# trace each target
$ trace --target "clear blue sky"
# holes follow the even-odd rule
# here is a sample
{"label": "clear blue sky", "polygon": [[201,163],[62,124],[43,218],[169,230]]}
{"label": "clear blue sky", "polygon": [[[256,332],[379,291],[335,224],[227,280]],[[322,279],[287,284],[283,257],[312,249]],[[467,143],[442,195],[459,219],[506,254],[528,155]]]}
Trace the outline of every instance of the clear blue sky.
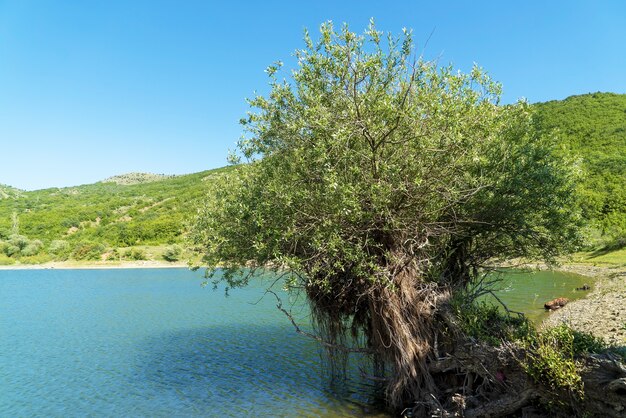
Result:
{"label": "clear blue sky", "polygon": [[362,32],[371,16],[375,18],[378,29],[400,33],[402,27],[412,28],[419,49],[434,30],[423,56],[467,71],[475,61],[504,85],[504,103],[524,97],[533,102],[564,98],[571,95],[599,91],[626,93],[626,1],[393,1],[227,1],[60,1],[0,0],[0,182],[24,189],[68,186],[98,181],[112,175],[135,171],[174,174],[190,173],[226,165],[227,150],[232,148],[242,132],[237,122],[246,112],[245,98],[266,90],[265,68],[278,59],[290,66],[292,50],[301,47],[303,28],[307,27],[315,35],[322,21],[347,22],[354,31]]}

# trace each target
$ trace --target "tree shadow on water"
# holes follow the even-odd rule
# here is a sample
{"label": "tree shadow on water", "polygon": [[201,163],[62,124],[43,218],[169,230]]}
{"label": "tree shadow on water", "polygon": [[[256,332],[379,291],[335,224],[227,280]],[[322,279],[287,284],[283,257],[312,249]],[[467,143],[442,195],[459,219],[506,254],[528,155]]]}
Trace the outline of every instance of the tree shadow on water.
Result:
{"label": "tree shadow on water", "polygon": [[324,383],[319,371],[321,366],[317,343],[298,335],[290,327],[244,325],[240,326],[220,326],[174,331],[149,338],[142,343],[132,371],[132,386],[139,389],[144,395],[164,403],[177,403],[200,415],[208,413],[212,416],[250,415],[261,416],[344,416],[365,415],[367,408],[360,403],[367,395],[357,393],[362,390],[355,386],[339,393],[328,388]]}

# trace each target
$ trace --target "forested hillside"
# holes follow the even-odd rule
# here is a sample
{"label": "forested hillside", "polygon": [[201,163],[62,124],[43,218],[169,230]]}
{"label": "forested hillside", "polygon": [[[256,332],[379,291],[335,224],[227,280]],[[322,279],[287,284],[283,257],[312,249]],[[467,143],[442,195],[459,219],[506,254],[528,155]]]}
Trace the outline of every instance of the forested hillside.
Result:
{"label": "forested hillside", "polygon": [[[142,258],[146,255],[133,248],[139,246],[160,246],[181,244],[184,239],[185,222],[193,215],[198,204],[205,197],[210,179],[229,168],[222,168],[183,176],[171,176],[137,173],[115,176],[98,183],[67,188],[56,188],[33,191],[22,191],[0,183],[0,264],[9,264],[16,261],[36,263],[50,260],[81,259],[95,260],[104,259]],[[580,200],[584,216],[588,220],[596,242],[624,244],[626,227],[626,95],[607,93],[595,93],[570,97],[564,100],[535,104],[537,129],[543,133],[555,132],[562,144],[562,151],[579,158],[586,177],[580,187]]]}
{"label": "forested hillside", "polygon": [[580,199],[584,216],[606,240],[623,240],[626,229],[626,94],[594,93],[583,95],[573,96],[561,101],[552,101],[534,105],[537,112],[536,119],[538,129],[543,132],[549,132],[555,129],[564,151],[580,158],[585,177],[580,187]]}
{"label": "forested hillside", "polygon": [[8,264],[18,259],[23,262],[39,262],[49,260],[119,258],[144,258],[138,249],[127,254],[119,253],[117,249],[135,246],[177,244],[183,240],[184,224],[206,193],[208,182],[228,168],[223,168],[188,175],[163,177],[144,175],[117,176],[104,182],[67,188],[56,188],[33,191],[23,191],[3,186],[0,190],[0,263]]}

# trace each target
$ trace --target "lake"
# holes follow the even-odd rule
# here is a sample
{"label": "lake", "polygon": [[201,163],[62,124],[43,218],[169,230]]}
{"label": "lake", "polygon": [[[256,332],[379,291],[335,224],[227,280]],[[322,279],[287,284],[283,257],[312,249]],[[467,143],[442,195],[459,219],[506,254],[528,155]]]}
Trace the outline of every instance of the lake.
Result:
{"label": "lake", "polygon": [[[230,291],[226,297],[223,290],[201,287],[202,273],[179,269],[117,269],[113,270],[0,270],[0,416],[42,416],[51,417],[96,416],[196,417],[205,416],[325,416],[330,417],[383,415],[372,406],[371,386],[359,379],[357,370],[352,370],[352,378],[333,386],[320,372],[319,346],[313,341],[297,334],[285,316],[276,309],[276,301],[272,295],[263,297],[264,283]],[[533,312],[550,297],[542,289],[564,291],[577,287],[589,279],[561,273],[507,275],[501,295],[516,310],[528,309]],[[283,293],[284,303],[295,302],[294,315],[300,322],[307,323],[307,310]],[[522,278],[531,286],[520,286]]]}

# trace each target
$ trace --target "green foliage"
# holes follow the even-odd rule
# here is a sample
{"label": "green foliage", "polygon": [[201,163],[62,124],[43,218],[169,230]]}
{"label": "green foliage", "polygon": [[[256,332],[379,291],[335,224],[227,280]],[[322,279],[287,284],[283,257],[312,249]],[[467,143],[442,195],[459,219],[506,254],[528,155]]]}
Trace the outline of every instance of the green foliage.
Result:
{"label": "green foliage", "polygon": [[584,393],[582,380],[575,362],[573,358],[568,357],[561,346],[550,344],[554,341],[546,341],[541,343],[533,352],[524,364],[526,372],[536,381],[545,385],[553,389],[564,389],[578,397],[583,397]]}
{"label": "green foliage", "polygon": [[[242,121],[247,134],[238,144],[238,156],[248,162],[215,182],[195,223],[191,237],[204,251],[207,265],[225,267],[223,278],[230,286],[246,285],[251,276],[245,265],[270,266],[293,273],[288,284],[305,291],[312,308],[314,325],[327,343],[341,345],[351,335],[365,335],[367,347],[392,372],[387,384],[388,401],[395,406],[403,405],[407,393],[422,401],[434,389],[429,386],[427,359],[432,356],[440,330],[433,311],[442,294],[463,289],[487,261],[517,257],[540,258],[552,263],[556,256],[574,250],[579,242],[580,215],[574,191],[578,172],[573,160],[559,152],[554,137],[538,134],[533,124],[533,108],[524,102],[503,106],[499,104],[500,87],[477,66],[467,74],[413,57],[411,33],[406,32],[399,38],[379,33],[372,24],[362,36],[349,31],[347,27],[337,30],[329,23],[322,26],[320,40],[315,43],[307,34],[304,49],[296,51],[298,67],[281,78],[280,62],[268,68],[270,94],[249,100],[252,109]],[[490,330],[484,324],[471,323],[472,313],[467,318],[468,327],[483,337]]]}
{"label": "green foliage", "polygon": [[182,253],[182,250],[180,246],[175,245],[167,247],[162,256],[166,261],[170,262],[174,262],[179,260]]}
{"label": "green foliage", "polygon": [[19,259],[22,264],[42,264],[47,262],[52,261],[52,257],[48,254],[42,254],[44,253],[30,256],[25,256]]}
{"label": "green foliage", "polygon": [[124,254],[124,258],[137,261],[144,260],[146,260],[146,255],[144,250],[136,248],[135,248],[127,250]]}
{"label": "green foliage", "polygon": [[43,243],[39,240],[33,240],[28,243],[21,251],[21,255],[26,256],[34,256],[38,254],[41,250],[43,247]]}
{"label": "green foliage", "polygon": [[451,302],[452,311],[457,319],[460,329],[467,335],[487,343],[493,346],[498,346],[504,341],[515,341],[523,339],[534,331],[534,326],[528,319],[522,316],[513,316],[503,312],[496,305],[484,302],[479,302],[469,301],[462,293],[455,295]]}
{"label": "green foliage", "polygon": [[552,389],[562,389],[580,398],[584,396],[584,392],[580,372],[582,366],[577,363],[577,358],[585,354],[605,352],[611,348],[601,339],[590,334],[577,331],[567,326],[563,325],[537,332],[531,322],[523,317],[515,317],[499,310],[497,306],[483,302],[471,303],[461,295],[457,295],[452,300],[451,305],[459,326],[465,334],[494,346],[498,346],[503,342],[517,343],[525,348],[526,356],[521,363],[527,373],[536,381]]}
{"label": "green foliage", "polygon": [[43,243],[39,240],[31,240],[25,236],[17,234],[13,234],[9,236],[8,240],[0,243],[0,249],[6,256],[18,258],[22,256],[27,257],[37,255],[43,247]]}
{"label": "green foliage", "polygon": [[122,259],[122,256],[117,248],[113,248],[107,253],[106,254],[106,260],[116,260],[118,261]]}
{"label": "green foliage", "polygon": [[216,182],[195,225],[195,241],[205,247],[208,264],[230,267],[232,273],[247,262],[283,264],[302,274],[309,283],[325,292],[338,291],[336,279],[347,276],[360,281],[392,284],[398,257],[408,257],[420,265],[414,267],[436,281],[452,279],[456,256],[478,262],[495,257],[535,257],[549,260],[576,247],[578,221],[574,193],[575,170],[568,158],[557,155],[553,138],[538,136],[532,126],[532,109],[524,102],[502,107],[498,103],[500,88],[477,66],[468,75],[421,60],[412,63],[410,34],[385,44],[373,26],[362,36],[325,24],[318,44],[306,37],[306,48],[296,51],[299,67],[291,75],[293,82],[278,79],[280,64],[269,68],[271,94],[249,100],[253,109],[242,122],[249,135],[239,142],[240,155],[250,162]]}
{"label": "green foliage", "polygon": [[0,184],[0,200],[9,199],[14,199],[20,197],[23,192],[21,190],[2,184]]}
{"label": "green foliage", "polygon": [[58,259],[66,259],[69,254],[70,246],[68,242],[64,240],[53,240],[50,244],[47,251]]}
{"label": "green foliage", "polygon": [[101,256],[105,249],[104,245],[96,242],[82,241],[77,244],[71,254],[71,257],[76,260],[97,260],[101,259]]}
{"label": "green foliage", "polygon": [[27,254],[46,252],[56,260],[65,260],[76,255],[83,257],[83,250],[76,250],[80,243],[87,242],[123,247],[138,245],[157,245],[182,243],[185,222],[193,216],[200,201],[205,197],[209,184],[224,172],[229,172],[230,167],[182,176],[161,176],[135,174],[108,179],[115,182],[100,183],[60,189],[56,188],[25,192],[5,187],[7,197],[0,196],[0,251],[5,254],[10,253],[14,257],[20,257],[25,245],[17,245],[9,239],[17,227],[25,240],[38,240],[43,246],[36,244],[27,250]]}
{"label": "green foliage", "polygon": [[[13,247],[13,253],[19,253],[23,250],[30,244],[30,240],[26,237],[22,235],[14,234],[9,237],[8,244]],[[6,254],[9,255],[11,254]]]}
{"label": "green foliage", "polygon": [[[0,252],[0,266],[6,265],[10,265],[15,264],[16,260],[8,256],[3,252]],[[0,246],[1,248],[1,243]]]}
{"label": "green foliage", "polygon": [[526,372],[536,381],[554,389],[564,389],[578,397],[583,397],[584,393],[580,371],[581,366],[576,363],[576,358],[583,354],[603,352],[610,348],[602,340],[589,334],[576,331],[564,324],[541,332],[529,334],[523,342],[527,350],[528,357],[523,363]]}
{"label": "green foliage", "polygon": [[580,202],[584,217],[596,228],[601,231],[608,242],[626,237],[626,161],[626,95],[607,93],[595,93],[577,96],[572,96],[562,101],[554,101],[532,105],[536,109],[535,124],[539,132],[546,133],[555,130],[561,144],[561,152],[581,159],[585,177],[579,188]]}
{"label": "green foliage", "polygon": [[523,365],[530,376],[536,380],[554,389],[565,389],[579,398],[585,397],[580,372],[583,366],[578,363],[578,358],[586,354],[597,354],[609,351],[619,355],[619,348],[608,345],[601,339],[590,334],[577,331],[564,324],[559,326],[534,334],[524,342],[529,354]]}

